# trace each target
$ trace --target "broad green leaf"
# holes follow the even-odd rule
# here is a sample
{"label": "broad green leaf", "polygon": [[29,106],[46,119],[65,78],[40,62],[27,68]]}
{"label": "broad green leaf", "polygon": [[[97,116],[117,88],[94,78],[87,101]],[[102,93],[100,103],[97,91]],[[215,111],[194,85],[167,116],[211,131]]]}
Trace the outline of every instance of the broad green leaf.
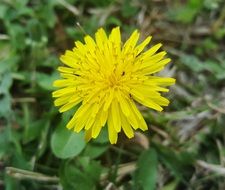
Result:
{"label": "broad green leaf", "polygon": [[137,164],[137,169],[134,175],[134,189],[149,190],[154,190],[156,186],[157,178],[157,169],[158,163],[157,154],[155,150],[154,149],[150,149],[146,151],[142,153],[142,154],[139,158]]}
{"label": "broad green leaf", "polygon": [[109,147],[109,145],[108,144],[104,144],[88,143],[84,151],[83,155],[87,156],[93,159],[98,157],[104,153],[105,152],[106,152]]}
{"label": "broad green leaf", "polygon": [[70,130],[69,130],[64,126],[60,125],[55,131],[52,136],[51,141],[51,146],[52,150],[56,157],[63,158],[61,159],[70,158],[76,156],[84,149],[85,145],[84,137],[84,133],[80,132],[81,133],[76,133]]}

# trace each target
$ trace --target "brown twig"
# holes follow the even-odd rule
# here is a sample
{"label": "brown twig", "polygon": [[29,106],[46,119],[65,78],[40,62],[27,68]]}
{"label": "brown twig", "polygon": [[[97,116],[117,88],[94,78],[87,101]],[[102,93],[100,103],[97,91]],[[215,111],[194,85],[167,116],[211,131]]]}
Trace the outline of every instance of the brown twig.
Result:
{"label": "brown twig", "polygon": [[[136,162],[131,162],[124,164],[120,164],[118,167],[117,177],[116,181],[118,181],[126,175],[132,173],[136,168]],[[103,173],[100,178],[101,181],[105,181],[108,177],[108,173]],[[112,166],[115,167],[117,166]]]}
{"label": "brown twig", "polygon": [[221,108],[218,107],[210,102],[207,102],[207,105],[214,110],[220,113],[225,114],[225,109]]}
{"label": "brown twig", "polygon": [[80,11],[74,6],[68,3],[67,1],[63,0],[58,0],[59,3],[72,13],[76,16],[80,15]]}
{"label": "brown twig", "polygon": [[48,176],[41,173],[34,172],[26,170],[16,168],[12,167],[6,167],[6,173],[12,177],[14,178],[21,179],[29,179],[42,182],[48,182],[57,183],[59,182],[59,178],[55,176]]}
{"label": "brown twig", "polygon": [[210,164],[204,161],[200,160],[197,161],[197,165],[198,165],[203,168],[209,170],[207,171],[213,172],[220,175],[225,176],[225,168],[220,165]]}

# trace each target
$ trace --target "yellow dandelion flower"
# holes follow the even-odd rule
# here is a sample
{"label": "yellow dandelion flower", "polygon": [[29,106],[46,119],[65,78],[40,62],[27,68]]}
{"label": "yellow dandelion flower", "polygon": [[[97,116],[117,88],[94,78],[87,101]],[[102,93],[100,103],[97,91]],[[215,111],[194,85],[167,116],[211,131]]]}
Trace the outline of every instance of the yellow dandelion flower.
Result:
{"label": "yellow dandelion flower", "polygon": [[108,37],[105,32],[101,27],[95,34],[95,39],[87,35],[84,39],[84,43],[76,40],[75,45],[72,51],[68,50],[59,59],[66,65],[58,67],[58,71],[60,72],[62,79],[55,81],[53,85],[62,89],[54,91],[52,97],[56,98],[54,102],[55,106],[61,106],[59,111],[64,112],[79,104],[81,105],[66,126],[68,129],[72,129],[76,132],[85,131],[85,139],[89,140],[98,136],[102,128],[107,124],[109,140],[111,144],[116,144],[119,132],[123,131],[128,138],[133,138],[135,129],[147,130],[148,127],[136,105],[138,103],[158,111],[163,111],[162,106],[168,106],[169,100],[161,96],[160,92],[168,92],[167,86],[174,84],[175,79],[171,78],[163,78],[152,75],[163,69],[166,64],[170,62],[170,58],[164,58],[167,52],[163,51],[156,53],[162,44],[155,45],[143,53],[144,48],[149,44],[151,37],[147,37],[143,42],[137,45],[140,33],[136,29],[123,45],[121,39],[121,35],[119,27],[113,28]]}

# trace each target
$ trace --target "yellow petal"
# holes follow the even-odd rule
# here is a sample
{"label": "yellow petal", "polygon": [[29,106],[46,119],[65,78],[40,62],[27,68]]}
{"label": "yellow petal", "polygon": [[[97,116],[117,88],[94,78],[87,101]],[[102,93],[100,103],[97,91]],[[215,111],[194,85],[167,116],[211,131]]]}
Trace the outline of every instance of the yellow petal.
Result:
{"label": "yellow petal", "polygon": [[81,116],[85,115],[85,113],[88,109],[89,111],[92,105],[92,104],[85,103],[87,104],[82,104],[76,112],[76,114],[75,112],[76,118],[83,117]]}
{"label": "yellow petal", "polygon": [[141,44],[140,44],[135,48],[136,54],[137,55],[148,45],[152,38],[152,36],[147,37]]}
{"label": "yellow petal", "polygon": [[165,51],[161,51],[163,52],[160,52],[150,57],[143,59],[143,65],[147,64],[146,65],[146,67],[149,62],[150,64],[148,65],[154,65],[154,63],[159,62],[167,53]]}
{"label": "yellow petal", "polygon": [[129,101],[129,102],[131,109],[135,114],[135,115],[137,118],[139,126],[137,127],[144,131],[148,129],[148,127],[142,115],[133,101]]}
{"label": "yellow petal", "polygon": [[73,74],[75,73],[75,69],[73,68],[66,67],[60,66],[59,68],[58,66],[58,71],[66,73]]}
{"label": "yellow petal", "polygon": [[108,133],[109,139],[111,144],[116,144],[118,136],[116,131],[115,130],[113,125],[114,125],[111,117],[112,117],[109,113],[109,117],[107,122],[108,126]]}
{"label": "yellow petal", "polygon": [[154,54],[156,54],[154,53],[158,51],[157,50],[163,45],[160,43],[156,45],[151,48],[142,54],[141,58],[144,59],[148,57],[150,57]]}
{"label": "yellow petal", "polygon": [[158,103],[159,105],[164,106],[168,106],[169,102],[170,104],[169,100],[161,96],[157,97],[152,98],[153,101]]}
{"label": "yellow petal", "polygon": [[95,102],[93,106],[92,107],[92,112],[91,117],[95,117],[99,110],[101,106],[98,102],[96,104]]}
{"label": "yellow petal", "polygon": [[70,101],[66,104],[62,106],[59,110],[60,113],[61,111],[61,113],[66,111],[72,108],[82,101],[82,98],[78,97],[72,101]]}
{"label": "yellow petal", "polygon": [[76,54],[74,52],[67,50],[65,54],[65,55],[60,56],[60,60],[66,65],[73,68],[77,68],[79,66],[78,62],[78,58]]}
{"label": "yellow petal", "polygon": [[166,59],[164,59],[158,62],[153,65],[146,66],[143,70],[142,73],[148,75],[155,73],[158,71],[162,70],[166,64],[167,64],[172,60],[168,58]]}
{"label": "yellow petal", "polygon": [[84,118],[79,118],[75,120],[74,127],[74,131],[78,133],[85,127],[85,126],[86,121],[84,120],[88,118],[86,117]]}
{"label": "yellow petal", "polygon": [[112,101],[114,97],[114,91],[112,88],[109,92],[108,98],[105,98],[106,101],[105,102],[103,109],[105,111],[107,111],[109,107],[110,106]]}
{"label": "yellow petal", "polygon": [[95,117],[89,117],[85,125],[85,130],[88,130],[92,127],[95,120]]}
{"label": "yellow petal", "polygon": [[120,46],[121,42],[121,39],[120,28],[118,27],[114,28],[113,27],[111,34],[109,36],[109,40],[113,42],[115,45]]}
{"label": "yellow petal", "polygon": [[139,120],[142,116],[136,105],[133,100],[129,100],[131,101],[128,101],[130,108],[130,110],[134,112],[134,113],[138,118]]}
{"label": "yellow petal", "polygon": [[125,95],[120,93],[120,91],[118,94],[117,92],[117,97],[120,104],[120,107],[124,115],[125,114],[127,116],[129,116],[130,112],[129,105],[125,97],[122,96]]}
{"label": "yellow petal", "polygon": [[53,86],[56,87],[65,87],[73,84],[71,80],[67,79],[62,79],[60,80],[56,80],[53,82]]}
{"label": "yellow petal", "polygon": [[86,36],[85,36],[84,40],[89,50],[95,49],[96,45],[95,40],[94,42],[93,38],[88,35]]}
{"label": "yellow petal", "polygon": [[[89,117],[91,116],[92,109],[89,109],[85,110],[85,108],[84,107],[82,111],[82,115],[78,117],[77,114],[78,116],[77,112],[75,113],[75,117],[74,130],[76,132],[80,132],[85,126]],[[79,111],[80,107],[79,109],[77,111]],[[78,113],[81,114],[81,112]],[[84,109],[85,111],[83,111]]]}
{"label": "yellow petal", "polygon": [[98,30],[95,34],[96,43],[97,43],[99,49],[104,50],[104,44],[108,39],[108,38],[103,28],[102,28],[98,29]]}
{"label": "yellow petal", "polygon": [[140,123],[139,128],[144,131],[148,129],[148,127],[143,117],[141,116],[140,120],[138,121],[140,121],[139,125]]}
{"label": "yellow petal", "polygon": [[154,82],[159,85],[162,86],[169,86],[174,84],[176,80],[173,78],[165,78],[153,76],[149,76],[149,81],[148,79],[147,84],[149,82],[150,83]]}
{"label": "yellow petal", "polygon": [[132,95],[134,95],[136,97],[140,97],[141,99],[145,99],[147,97],[153,97],[161,95],[159,94],[161,93],[157,92],[157,87],[154,87],[150,88],[146,86],[142,85],[141,85],[137,86],[138,87],[132,89],[131,91]]}
{"label": "yellow petal", "polygon": [[128,138],[130,138],[134,137],[134,133],[132,127],[131,127],[129,122],[127,121],[126,117],[122,114],[121,113],[122,128],[125,134]]}
{"label": "yellow petal", "polygon": [[56,106],[60,106],[67,103],[69,101],[70,97],[71,96],[63,96],[58,98],[54,101],[54,105]]}
{"label": "yellow petal", "polygon": [[111,107],[111,111],[110,109],[109,115],[111,115],[113,121],[113,125],[116,131],[116,132],[120,132],[121,128],[121,123],[120,112],[120,108],[116,99],[115,98],[112,102]]}
{"label": "yellow petal", "polygon": [[102,126],[100,124],[100,119],[98,118],[96,118],[96,120],[92,127],[92,138],[97,138],[97,137],[99,134],[101,130]]}
{"label": "yellow petal", "polygon": [[130,50],[132,50],[135,46],[139,38],[139,34],[140,35],[138,31],[136,29],[131,35],[129,39],[125,42],[123,49],[123,54],[125,54]]}
{"label": "yellow petal", "polygon": [[81,52],[80,53],[84,55],[87,50],[85,45],[81,42],[79,41],[75,41],[75,46],[77,47],[77,51]]}
{"label": "yellow petal", "polygon": [[133,96],[135,100],[144,105],[147,107],[154,109],[158,111],[162,111],[164,109],[156,103],[154,102],[149,98],[143,96],[140,92],[136,91],[131,91],[132,95]]}
{"label": "yellow petal", "polygon": [[101,126],[104,126],[107,120],[108,116],[108,109],[107,111],[101,110],[100,122]]}
{"label": "yellow petal", "polygon": [[74,127],[75,123],[75,114],[68,123],[67,122],[66,128],[71,129]]}
{"label": "yellow petal", "polygon": [[85,133],[85,141],[88,142],[91,140],[92,136],[91,133],[92,135],[92,129],[88,129],[90,130],[86,130]]}
{"label": "yellow petal", "polygon": [[139,128],[139,125],[138,120],[134,112],[132,111],[134,110],[130,110],[130,114],[131,115],[127,116],[127,120],[130,124],[135,130]]}
{"label": "yellow petal", "polygon": [[161,112],[163,109],[163,108],[153,101],[149,99],[145,100],[136,100],[138,101],[142,104],[146,106],[147,107],[154,109]]}
{"label": "yellow petal", "polygon": [[63,88],[59,90],[57,90],[52,93],[52,97],[58,97],[62,96],[71,95],[74,93],[75,93],[75,88],[73,87],[65,87],[67,88]]}

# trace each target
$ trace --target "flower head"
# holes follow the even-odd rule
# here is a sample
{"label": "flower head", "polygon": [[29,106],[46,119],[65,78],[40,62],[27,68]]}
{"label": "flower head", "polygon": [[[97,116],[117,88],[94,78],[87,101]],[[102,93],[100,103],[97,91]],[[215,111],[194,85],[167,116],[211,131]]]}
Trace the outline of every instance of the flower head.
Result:
{"label": "flower head", "polygon": [[53,92],[53,97],[56,98],[55,102],[55,106],[61,106],[59,111],[64,112],[79,104],[80,106],[67,125],[67,129],[73,129],[76,133],[85,129],[86,139],[96,138],[102,129],[107,123],[109,139],[112,144],[117,142],[118,133],[123,131],[128,138],[133,138],[135,129],[147,130],[148,127],[136,105],[138,103],[158,111],[163,111],[162,106],[166,106],[170,103],[167,99],[161,96],[160,92],[168,92],[167,86],[174,84],[175,79],[171,78],[163,78],[152,75],[163,69],[166,64],[170,62],[170,58],[164,58],[167,52],[163,51],[156,53],[161,46],[159,43],[143,53],[144,48],[149,44],[151,37],[147,37],[143,42],[136,46],[139,38],[139,33],[136,29],[124,44],[121,43],[121,36],[119,27],[113,28],[108,37],[105,32],[101,27],[95,34],[95,40],[89,36],[85,36],[84,43],[76,40],[75,45],[72,51],[68,50],[59,59],[66,65],[58,67],[62,79],[54,81],[54,86],[62,88]]}

